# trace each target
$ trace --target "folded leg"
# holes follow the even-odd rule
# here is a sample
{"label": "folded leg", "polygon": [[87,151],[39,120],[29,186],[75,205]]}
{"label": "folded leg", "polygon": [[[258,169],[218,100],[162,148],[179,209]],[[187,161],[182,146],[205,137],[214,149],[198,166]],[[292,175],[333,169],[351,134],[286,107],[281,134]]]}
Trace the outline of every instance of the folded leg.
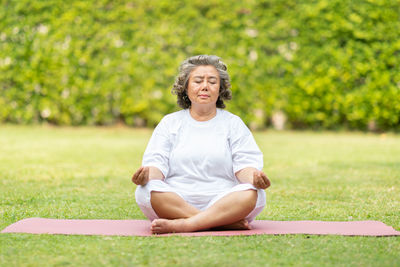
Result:
{"label": "folded leg", "polygon": [[158,218],[174,219],[183,218],[187,218],[198,213],[200,210],[186,202],[182,196],[166,183],[161,180],[153,180],[148,182],[145,186],[138,186],[135,193],[136,202],[146,217],[152,221]]}
{"label": "folded leg", "polygon": [[159,218],[172,219],[188,218],[193,216],[200,212],[200,211],[193,206],[189,204],[181,197],[177,194],[172,192],[163,192],[151,191],[151,205],[153,209]]}
{"label": "folded leg", "polygon": [[[265,205],[265,194],[264,190],[258,190],[249,184],[239,184],[213,197],[205,196],[205,202],[189,204],[183,195],[182,195],[163,181],[159,180],[154,180],[143,186],[138,186],[135,194],[137,203],[142,211],[151,221],[161,218],[169,220],[158,220],[154,225],[153,233],[195,231],[213,228],[224,229],[249,229],[248,221],[249,223],[261,212]],[[177,226],[181,221],[177,219],[190,219],[188,227]],[[172,226],[170,220],[174,222]]]}
{"label": "folded leg", "polygon": [[151,229],[153,233],[162,234],[160,233],[183,232],[189,232],[224,226],[234,224],[243,220],[250,213],[254,210],[257,202],[257,190],[246,190],[244,191],[239,191],[230,193],[219,200],[207,209],[198,213],[195,215],[188,218],[172,220],[164,219],[157,219],[152,222]]}

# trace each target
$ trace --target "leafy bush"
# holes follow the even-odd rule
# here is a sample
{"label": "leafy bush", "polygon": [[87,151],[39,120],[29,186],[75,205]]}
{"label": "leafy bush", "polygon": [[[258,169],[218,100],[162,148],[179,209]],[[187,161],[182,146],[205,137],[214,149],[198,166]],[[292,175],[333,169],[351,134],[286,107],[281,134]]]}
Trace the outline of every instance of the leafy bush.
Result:
{"label": "leafy bush", "polygon": [[47,122],[64,125],[101,125],[121,122],[130,125],[155,125],[164,114],[177,110],[176,99],[170,92],[180,62],[190,56],[197,54],[215,54],[221,56],[228,65],[232,81],[234,97],[228,104],[228,109],[237,114],[253,127],[269,126],[273,113],[284,111],[290,127],[335,129],[341,127],[356,129],[374,128],[382,130],[400,129],[400,75],[398,68],[400,61],[400,1],[368,0],[345,1],[341,0],[299,1],[292,0],[232,1],[215,0],[155,1],[109,1],[105,0],[77,1],[5,0],[0,8],[0,122],[27,123]]}

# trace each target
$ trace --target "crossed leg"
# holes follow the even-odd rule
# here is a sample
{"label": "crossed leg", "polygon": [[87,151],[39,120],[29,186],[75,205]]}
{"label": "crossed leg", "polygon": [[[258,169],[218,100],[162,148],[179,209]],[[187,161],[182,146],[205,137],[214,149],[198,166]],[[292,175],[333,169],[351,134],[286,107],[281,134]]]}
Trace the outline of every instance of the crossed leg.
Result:
{"label": "crossed leg", "polygon": [[161,219],[154,219],[151,226],[151,231],[156,234],[176,232],[190,232],[219,227],[226,229],[249,229],[249,225],[244,218],[254,209],[257,201],[257,191],[249,190],[233,192],[218,200],[215,204],[202,212],[189,204],[176,194],[169,192],[151,192],[151,204],[154,210]]}

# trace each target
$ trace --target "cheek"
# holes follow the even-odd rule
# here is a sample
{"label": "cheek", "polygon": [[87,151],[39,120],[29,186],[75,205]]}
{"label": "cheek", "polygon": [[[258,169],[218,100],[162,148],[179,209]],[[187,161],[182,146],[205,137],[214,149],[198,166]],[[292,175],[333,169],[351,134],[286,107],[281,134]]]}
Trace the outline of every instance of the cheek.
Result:
{"label": "cheek", "polygon": [[191,94],[193,91],[193,87],[190,83],[187,88],[187,92],[186,90],[187,94]]}
{"label": "cheek", "polygon": [[213,91],[214,95],[219,96],[220,89],[219,86],[217,87],[215,87]]}
{"label": "cheek", "polygon": [[192,87],[190,88],[188,88],[187,93],[188,95],[192,95],[196,93],[196,90]]}
{"label": "cheek", "polygon": [[197,94],[197,90],[194,86],[190,86],[189,88],[188,86],[187,93],[188,97],[192,100],[194,99]]}

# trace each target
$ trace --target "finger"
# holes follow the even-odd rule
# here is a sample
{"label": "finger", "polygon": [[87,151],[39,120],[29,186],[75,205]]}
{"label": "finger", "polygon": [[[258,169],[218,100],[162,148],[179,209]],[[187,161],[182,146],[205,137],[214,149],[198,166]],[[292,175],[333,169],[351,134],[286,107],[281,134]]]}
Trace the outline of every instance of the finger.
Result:
{"label": "finger", "polygon": [[141,176],[140,175],[143,171],[143,167],[140,167],[136,172],[134,175],[137,177]]}
{"label": "finger", "polygon": [[137,181],[138,177],[139,179],[140,174],[142,171],[142,167],[138,169],[134,174],[132,178],[133,181]]}
{"label": "finger", "polygon": [[148,182],[149,172],[149,167],[144,167],[143,171],[141,175],[141,185],[143,185],[147,183]]}
{"label": "finger", "polygon": [[137,170],[132,176],[131,180],[133,180],[131,181],[135,183],[137,178]]}
{"label": "finger", "polygon": [[257,172],[253,172],[253,184],[257,189],[259,187],[259,183],[257,175]]}
{"label": "finger", "polygon": [[262,188],[263,184],[262,186],[262,180],[258,173],[254,173],[253,183],[255,187],[259,189]]}
{"label": "finger", "polygon": [[258,188],[260,189],[264,189],[268,187],[268,185],[265,181],[263,175],[263,173],[262,172],[258,172],[257,174]]}
{"label": "finger", "polygon": [[266,184],[262,177],[263,176],[259,176],[259,181],[260,189],[265,189],[266,188]]}
{"label": "finger", "polygon": [[141,185],[143,184],[145,174],[145,170],[143,169],[138,178],[138,184]]}
{"label": "finger", "polygon": [[269,180],[268,179],[267,175],[263,172],[261,172],[260,175],[263,179],[263,180],[267,181],[265,180]]}
{"label": "finger", "polygon": [[264,172],[260,171],[258,172],[258,176],[260,180],[259,184],[261,185],[262,189],[265,189],[269,187],[270,186],[270,182],[268,178]]}
{"label": "finger", "polygon": [[255,187],[258,189],[262,189],[262,186],[259,180],[257,180],[256,184],[255,182]]}
{"label": "finger", "polygon": [[265,188],[264,189],[268,188],[270,186],[270,182],[268,178],[265,173],[262,173],[262,178],[265,185]]}
{"label": "finger", "polygon": [[271,183],[266,174],[262,172],[261,175],[262,178],[266,186],[267,189],[271,184]]}
{"label": "finger", "polygon": [[258,171],[254,171],[256,172],[253,172],[253,182],[256,183],[257,183],[259,178],[258,177]]}
{"label": "finger", "polygon": [[142,167],[142,169],[137,179],[137,184],[139,185],[143,185],[147,183],[148,171],[149,168],[147,167]]}
{"label": "finger", "polygon": [[139,179],[140,181],[140,176],[143,171],[143,167],[140,167],[134,174],[132,178],[132,181],[136,184],[138,184]]}

